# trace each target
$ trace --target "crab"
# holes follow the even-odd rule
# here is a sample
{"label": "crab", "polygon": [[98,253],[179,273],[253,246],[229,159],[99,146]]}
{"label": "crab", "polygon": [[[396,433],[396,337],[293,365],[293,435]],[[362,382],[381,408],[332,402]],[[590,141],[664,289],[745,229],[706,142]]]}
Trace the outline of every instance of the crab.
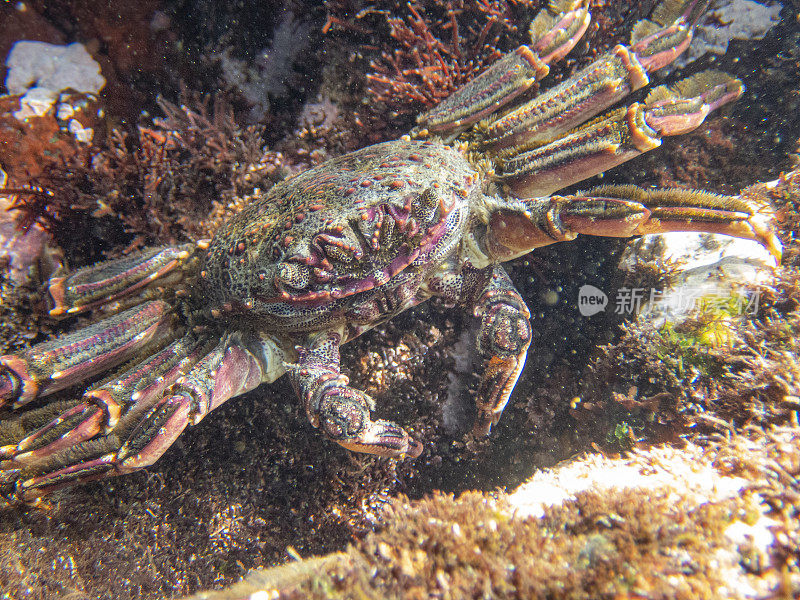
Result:
{"label": "crab", "polygon": [[[346,154],[289,178],[253,198],[209,240],[168,247],[156,247],[50,279],[47,288],[54,318],[92,312],[100,317],[93,324],[0,359],[0,491],[9,502],[32,502],[63,486],[136,471],[154,463],[184,431],[227,400],[287,374],[313,426],[348,450],[398,458],[419,456],[424,446],[395,422],[373,419],[374,399],[352,386],[340,368],[339,346],[431,297],[468,308],[478,321],[477,347],[485,366],[478,393],[474,434],[487,435],[501,416],[524,365],[531,338],[530,311],[500,264],[540,247],[586,235],[624,237],[672,231],[704,231],[757,240],[779,259],[780,243],[773,232],[773,210],[736,197],[691,190],[607,186],[572,195],[553,195],[559,190],[660,146],[661,138],[694,130],[711,111],[737,98],[744,91],[741,82],[719,71],[704,72],[672,85],[654,88],[642,103],[613,108],[623,97],[649,83],[649,73],[664,67],[684,51],[708,2],[666,0],[634,28],[630,46],[618,45],[564,83],[518,105],[517,100],[577,43],[591,21],[586,0],[554,0],[533,20],[530,43],[512,51],[420,118],[409,136]],[[78,398],[50,400],[52,394],[93,377],[94,383]]]}

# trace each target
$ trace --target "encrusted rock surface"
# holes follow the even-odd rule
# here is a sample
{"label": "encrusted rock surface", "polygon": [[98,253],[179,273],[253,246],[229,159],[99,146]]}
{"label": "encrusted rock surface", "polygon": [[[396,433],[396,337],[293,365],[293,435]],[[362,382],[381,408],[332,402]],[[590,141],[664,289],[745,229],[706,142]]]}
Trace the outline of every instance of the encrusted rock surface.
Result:
{"label": "encrusted rock surface", "polygon": [[753,432],[704,444],[655,448],[616,458],[593,454],[538,473],[511,494],[467,492],[459,496],[437,494],[419,501],[395,501],[383,527],[340,552],[249,573],[243,582],[222,591],[199,593],[186,600],[280,599],[463,598],[650,598],[737,599],[796,596],[800,591],[800,577],[795,564],[800,535],[797,475],[800,471],[800,428],[793,426]]}

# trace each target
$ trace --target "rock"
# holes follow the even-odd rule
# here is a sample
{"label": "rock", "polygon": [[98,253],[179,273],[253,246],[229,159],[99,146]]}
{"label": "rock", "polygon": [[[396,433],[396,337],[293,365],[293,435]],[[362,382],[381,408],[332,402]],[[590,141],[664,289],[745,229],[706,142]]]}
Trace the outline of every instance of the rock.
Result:
{"label": "rock", "polygon": [[657,326],[681,322],[702,307],[723,306],[734,314],[758,311],[758,293],[755,287],[770,280],[777,265],[776,260],[759,242],[722,235],[690,232],[674,232],[665,234],[644,236],[628,246],[621,266],[632,271],[639,260],[655,260],[678,267],[667,289],[625,288],[619,292],[631,295],[630,302],[624,303]]}
{"label": "rock", "polygon": [[23,94],[32,89],[41,88],[56,93],[69,89],[80,92],[97,94],[105,86],[105,79],[101,74],[99,65],[79,42],[64,46],[35,41],[22,40],[15,43],[6,60],[8,72],[4,83],[11,94]]}
{"label": "rock", "polygon": [[681,68],[708,53],[721,55],[726,53],[730,40],[761,40],[769,30],[780,22],[780,13],[783,7],[779,2],[760,3],[749,0],[726,0],[715,3],[707,18],[697,26],[691,45],[684,54],[669,67],[669,71]]}
{"label": "rock", "polygon": [[253,570],[242,582],[224,590],[195,594],[190,600],[297,598],[311,599],[413,597],[574,598],[621,597],[700,597],[737,599],[778,596],[800,585],[797,571],[781,567],[784,552],[797,546],[796,505],[777,500],[785,496],[784,469],[794,470],[800,445],[800,430],[795,426],[736,436],[706,447],[689,443],[685,448],[661,447],[634,452],[623,458],[591,454],[553,469],[541,470],[512,494],[468,492],[456,497],[440,494],[417,501],[397,501],[381,530],[353,543],[346,551],[300,560],[269,569]]}

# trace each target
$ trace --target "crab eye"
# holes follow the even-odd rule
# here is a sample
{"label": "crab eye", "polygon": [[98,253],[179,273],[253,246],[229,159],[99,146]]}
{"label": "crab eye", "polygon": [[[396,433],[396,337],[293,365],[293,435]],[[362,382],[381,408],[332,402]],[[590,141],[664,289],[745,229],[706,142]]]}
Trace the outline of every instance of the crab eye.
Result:
{"label": "crab eye", "polygon": [[278,277],[279,281],[285,285],[295,289],[303,289],[307,287],[310,281],[310,272],[307,266],[294,263],[284,263],[279,266]]}
{"label": "crab eye", "polygon": [[412,214],[423,226],[432,223],[435,219],[439,202],[438,194],[431,188],[426,188],[418,197],[413,200],[412,207]]}

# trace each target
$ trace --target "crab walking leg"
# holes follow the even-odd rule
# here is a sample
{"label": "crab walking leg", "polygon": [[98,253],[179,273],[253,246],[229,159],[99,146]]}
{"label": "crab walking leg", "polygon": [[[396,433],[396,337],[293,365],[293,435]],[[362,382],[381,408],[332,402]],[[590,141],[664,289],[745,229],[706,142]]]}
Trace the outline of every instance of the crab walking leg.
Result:
{"label": "crab walking leg", "polygon": [[555,196],[548,198],[515,201],[492,211],[483,244],[490,258],[503,261],[525,254],[535,248],[573,239],[579,234],[613,237],[625,237],[674,231],[696,231],[722,234],[758,241],[780,262],[781,256],[781,244],[775,233],[775,215],[770,206],[760,206],[739,196],[725,196],[694,190],[664,189],[646,190],[632,185],[596,187],[585,196]]}
{"label": "crab walking leg", "polygon": [[663,10],[654,12],[655,21],[640,21],[634,29],[631,46],[618,45],[572,77],[494,121],[481,124],[478,129],[478,137],[484,147],[494,150],[552,140],[587,120],[631,93],[649,84],[648,74],[670,63],[688,48],[696,22],[707,6],[708,1],[683,3],[667,0],[660,5]]}
{"label": "crab walking leg", "polygon": [[720,71],[706,71],[681,81],[672,87],[662,86],[654,89],[648,96],[644,104],[636,103],[626,108],[617,109],[578,129],[568,136],[529,151],[517,152],[512,150],[502,154],[498,159],[499,166],[498,179],[509,186],[512,193],[518,197],[542,197],[618,165],[660,146],[662,137],[687,133],[699,126],[710,112],[739,97],[744,89],[741,82]]}
{"label": "crab walking leg", "polygon": [[495,266],[485,288],[478,297],[474,309],[474,315],[481,320],[478,336],[478,350],[487,363],[479,389],[477,404],[478,411],[473,430],[476,435],[488,435],[492,426],[497,423],[508,401],[524,365],[531,340],[530,312],[502,266]]}
{"label": "crab walking leg", "polygon": [[113,316],[87,327],[53,340],[36,345],[21,354],[0,356],[0,406],[12,401],[15,407],[20,407],[33,399],[67,387],[109,368],[120,364],[147,345],[169,336],[172,328],[172,315],[169,305],[163,301],[151,301]]}
{"label": "crab walking leg", "polygon": [[341,337],[338,333],[329,332],[318,335],[305,347],[298,346],[299,357],[296,364],[287,365],[287,372],[305,407],[309,419],[314,427],[321,427],[326,436],[349,450],[389,457],[418,457],[422,450],[422,445],[409,437],[406,431],[394,423],[382,420],[372,421],[369,413],[374,407],[374,400],[366,394],[350,387],[348,378],[340,372],[339,348]]}
{"label": "crab walking leg", "polygon": [[531,25],[532,46],[523,45],[498,60],[477,77],[463,86],[431,110],[418,117],[418,125],[432,132],[446,132],[465,127],[491,114],[523,93],[549,72],[548,64],[561,59],[574,47],[588,28],[590,16],[585,0],[555,0],[538,14]]}
{"label": "crab walking leg", "polygon": [[0,460],[0,469],[35,465],[63,449],[114,429],[122,417],[130,419],[133,414],[149,407],[161,396],[165,388],[171,385],[197,362],[204,348],[196,336],[188,335],[174,341],[156,352],[157,348],[153,348],[153,354],[120,374],[92,387],[80,399],[52,403],[32,411],[24,411],[0,423]]}
{"label": "crab walking leg", "polygon": [[235,333],[214,347],[159,398],[152,402],[139,402],[126,414],[122,416],[116,426],[105,436],[87,441],[77,446],[71,446],[41,459],[32,467],[0,471],[0,491],[12,481],[16,482],[11,493],[16,500],[29,501],[64,486],[111,476],[129,473],[153,464],[172,444],[188,425],[197,423],[212,410],[231,398],[253,389],[268,378],[268,374],[274,372],[276,366],[265,364],[264,359],[270,353],[256,344],[251,348]]}
{"label": "crab walking leg", "polygon": [[[637,225],[633,232],[621,231],[622,236],[662,233],[673,231],[691,231],[722,234],[757,241],[763,246],[780,262],[782,254],[782,245],[776,234],[776,216],[773,208],[766,204],[759,204],[740,195],[728,196],[715,194],[703,191],[682,189],[643,189],[636,186],[603,186],[589,191],[587,201],[594,204],[595,197],[642,206],[649,214],[648,218]],[[602,224],[598,227],[589,214],[583,215],[576,214],[566,219],[574,230],[584,234],[613,236],[613,233],[605,233]]]}
{"label": "crab walking leg", "polygon": [[67,276],[50,278],[48,290],[53,306],[50,312],[51,317],[83,312],[100,305],[108,303],[144,287],[157,280],[165,284],[173,283],[182,276],[182,271],[195,255],[196,248],[202,248],[204,243],[198,244],[185,244],[177,247],[149,248],[137,253],[118,259],[106,261],[77,271]]}

